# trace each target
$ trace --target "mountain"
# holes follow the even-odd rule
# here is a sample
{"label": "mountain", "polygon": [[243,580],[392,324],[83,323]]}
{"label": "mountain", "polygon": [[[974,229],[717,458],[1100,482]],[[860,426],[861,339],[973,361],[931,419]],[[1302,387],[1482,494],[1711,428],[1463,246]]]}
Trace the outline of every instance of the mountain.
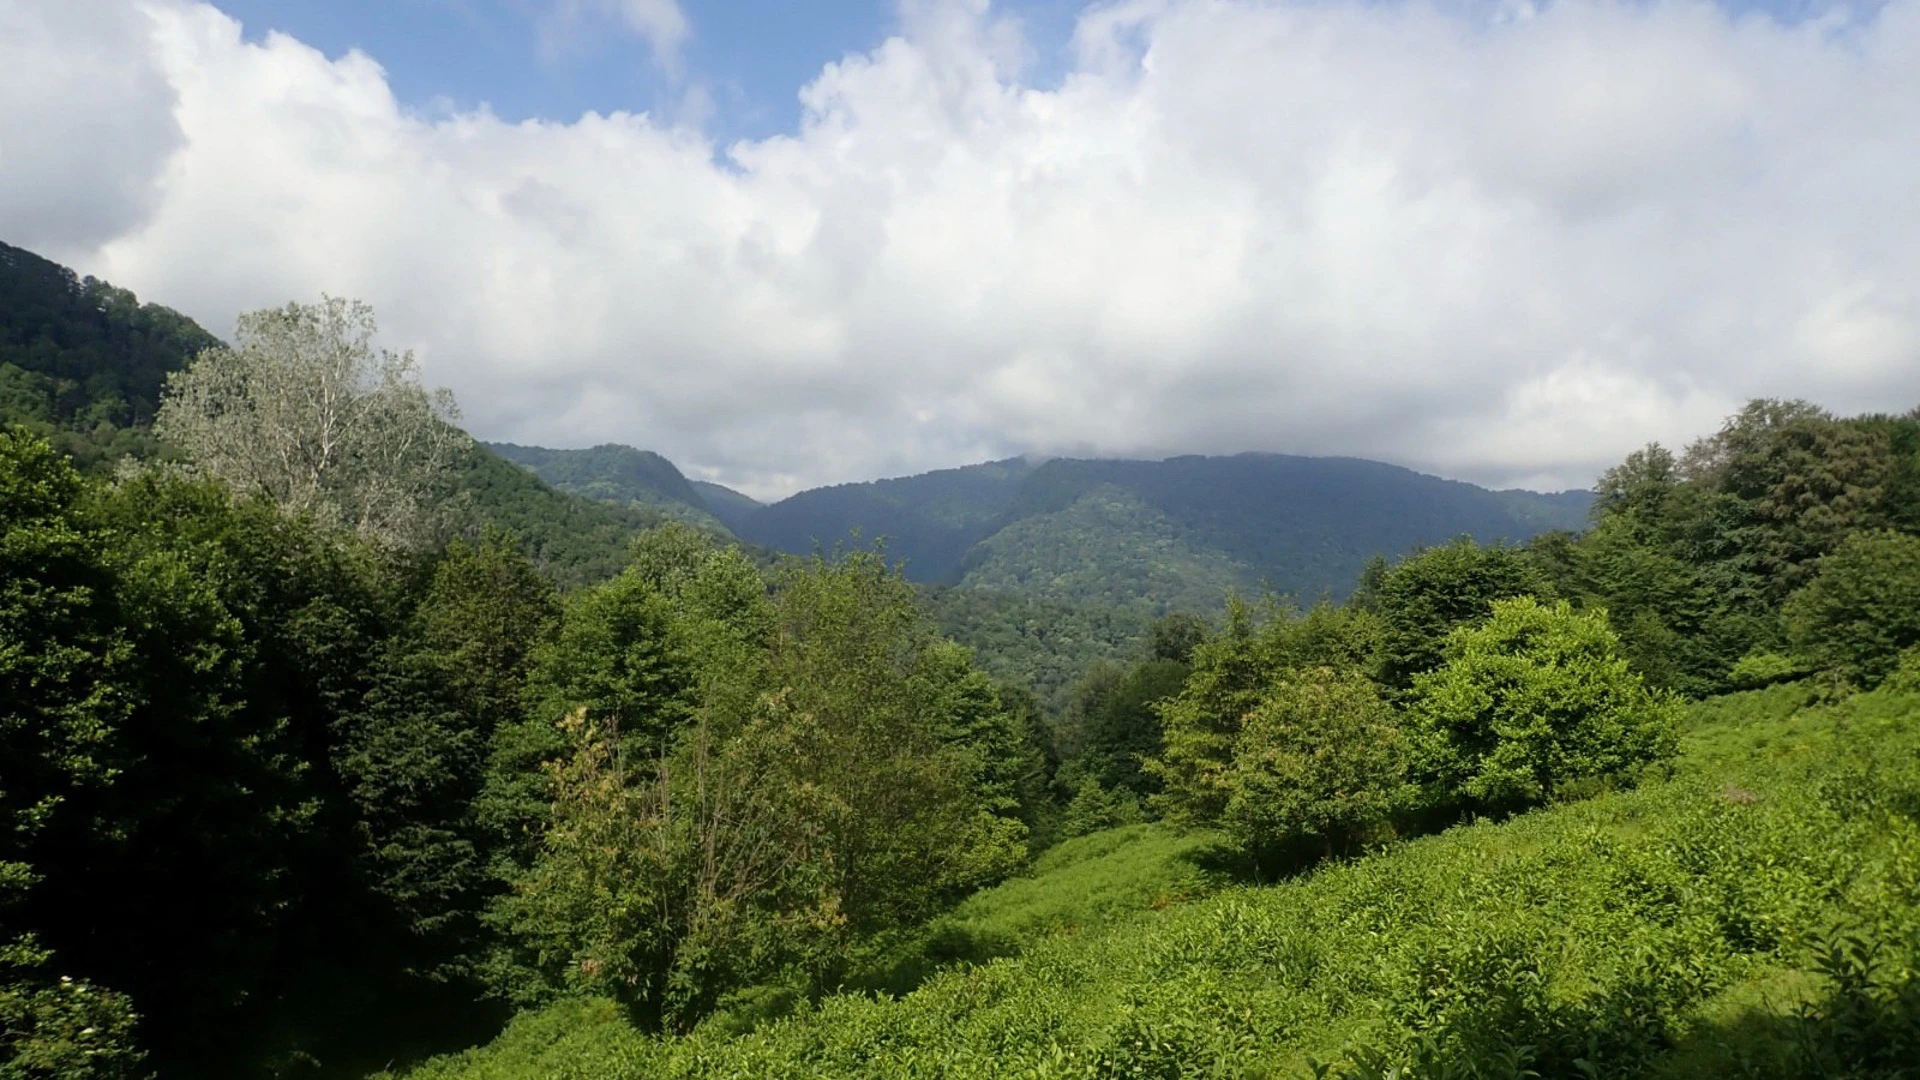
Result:
{"label": "mountain", "polygon": [[1465,534],[1485,542],[1525,540],[1546,531],[1582,529],[1591,500],[1590,492],[1495,491],[1374,461],[1255,453],[1221,457],[1181,456],[1160,461],[1014,458],[911,476],[811,489],[764,507],[724,487],[689,483],[664,457],[620,446],[563,452],[502,445],[497,448],[564,490],[653,508],[683,518],[710,513],[741,539],[775,550],[802,554],[850,542],[882,540],[914,581],[1041,598],[1073,606],[1215,610],[1229,591],[1273,590],[1305,600],[1349,592],[1369,557],[1395,556]]}
{"label": "mountain", "polygon": [[731,532],[703,497],[672,462],[657,453],[617,444],[603,444],[589,449],[559,450],[505,443],[487,443],[485,447],[505,459],[522,466],[558,490],[609,503],[634,506],[718,532]]}
{"label": "mountain", "polygon": [[1577,528],[1584,519],[1588,493],[1497,492],[1370,460],[1248,453],[1227,457],[1182,456],[1160,461],[1054,459],[1026,476],[990,537],[978,545],[950,573],[961,585],[1018,589],[1057,599],[1215,608],[1224,587],[1268,588],[1304,599],[1348,592],[1368,559],[1377,554],[1392,556],[1468,534],[1483,542],[1520,541],[1556,528]]}
{"label": "mountain", "polygon": [[955,580],[957,567],[968,551],[998,529],[1033,466],[1024,459],[1016,458],[900,478],[837,485],[805,491],[770,505],[743,521],[737,532],[750,541],[781,551],[804,553],[846,542],[856,532],[866,541],[885,537],[889,554],[905,560],[908,577],[927,584]]}
{"label": "mountain", "polygon": [[[85,467],[104,468],[126,456],[144,460],[162,453],[150,428],[167,376],[221,341],[182,313],[140,300],[132,292],[75,272],[23,249],[0,243],[0,425],[19,425],[49,439]],[[672,515],[650,504],[620,505],[559,491],[477,443],[459,467],[458,489],[471,504],[475,525],[498,527],[519,536],[537,562],[562,583],[579,584],[611,577],[622,565],[633,534]],[[656,461],[695,503],[699,499],[665,458],[627,451]]]}
{"label": "mountain", "polygon": [[742,524],[766,506],[747,495],[716,483],[694,480],[689,482],[709,511],[731,530],[737,533]]}
{"label": "mountain", "polygon": [[142,304],[131,292],[73,271],[23,249],[0,243],[0,424],[22,424],[55,443],[85,466],[99,466],[129,454],[148,457],[158,449],[148,432],[167,375],[219,340],[182,314],[156,304]]}

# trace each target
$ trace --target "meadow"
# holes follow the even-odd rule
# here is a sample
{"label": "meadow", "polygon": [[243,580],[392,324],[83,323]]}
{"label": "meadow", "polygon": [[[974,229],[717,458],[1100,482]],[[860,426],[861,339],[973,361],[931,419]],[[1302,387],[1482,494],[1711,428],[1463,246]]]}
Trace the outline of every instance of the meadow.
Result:
{"label": "meadow", "polygon": [[576,998],[518,1018],[494,1044],[405,1072],[405,1080],[551,1080],[680,1077],[1668,1077],[1913,1076],[1920,1047],[1920,695],[1893,689],[1828,701],[1803,682],[1712,699],[1690,707],[1680,757],[1635,787],[1402,842],[1271,885],[1224,884],[1204,871],[1208,842],[1139,825],[1068,841],[1022,877],[981,893],[938,921],[942,935],[1017,954],[952,965],[901,996],[875,992],[834,994],[744,1032],[737,1016],[719,1015],[681,1038],[641,1035],[606,1001]]}

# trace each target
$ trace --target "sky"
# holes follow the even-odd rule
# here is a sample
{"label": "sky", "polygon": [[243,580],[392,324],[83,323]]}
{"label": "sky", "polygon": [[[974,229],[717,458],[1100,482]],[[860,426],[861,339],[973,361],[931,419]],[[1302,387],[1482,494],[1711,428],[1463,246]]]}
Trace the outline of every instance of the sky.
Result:
{"label": "sky", "polygon": [[241,312],[329,294],[366,299],[380,314],[384,344],[416,353],[428,382],[451,387],[477,437],[556,446],[635,444],[756,496],[1028,453],[1143,457],[1252,450],[1370,457],[1493,486],[1578,487],[1648,440],[1684,445],[1754,396],[1806,397],[1841,412],[1907,410],[1920,395],[1920,0],[1844,6],[1797,0],[1731,6],[1690,0],[902,0],[215,0],[0,0],[0,237],[184,311],[224,335]]}

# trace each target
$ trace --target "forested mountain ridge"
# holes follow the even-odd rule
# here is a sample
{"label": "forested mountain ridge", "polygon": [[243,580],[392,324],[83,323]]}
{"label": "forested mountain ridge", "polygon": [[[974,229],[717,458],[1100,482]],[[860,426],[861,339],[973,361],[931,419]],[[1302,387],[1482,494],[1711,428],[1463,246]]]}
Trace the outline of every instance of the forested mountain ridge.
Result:
{"label": "forested mountain ridge", "polygon": [[155,451],[147,434],[167,375],[219,340],[182,314],[156,304],[141,304],[131,292],[74,272],[26,250],[0,243],[0,423],[21,424],[47,437],[85,465],[132,454],[143,457]]}
{"label": "forested mountain ridge", "polygon": [[[220,339],[181,313],[154,303],[141,303],[132,292],[73,271],[24,249],[0,243],[0,426],[17,425],[44,437],[85,468],[105,469],[124,456],[144,460],[162,453],[151,427],[167,379],[204,350],[221,344]],[[656,505],[631,506],[563,493],[476,442],[460,462],[455,479],[474,527],[500,527],[521,538],[535,561],[561,582],[579,584],[611,577],[623,563],[626,547],[635,533],[675,515]],[[675,478],[678,471],[660,459]]]}
{"label": "forested mountain ridge", "polygon": [[913,581],[1037,595],[1062,603],[1215,609],[1230,588],[1252,593],[1267,588],[1309,599],[1323,592],[1344,595],[1367,560],[1469,535],[1484,542],[1521,542],[1546,531],[1582,529],[1592,497],[1586,492],[1494,491],[1368,460],[1251,453],[1222,457],[1184,456],[1162,460],[1014,458],[918,475],[814,488],[762,507],[710,498],[657,454],[609,445],[576,452],[497,446],[564,490],[655,507],[688,519],[724,504],[726,525],[741,539],[799,555],[861,537],[882,538]]}
{"label": "forested mountain ridge", "polygon": [[730,534],[722,519],[712,512],[705,498],[671,461],[656,453],[617,444],[606,444],[583,450],[557,450],[502,442],[483,444],[490,452],[525,468],[556,489],[600,501],[641,507],[671,518]]}

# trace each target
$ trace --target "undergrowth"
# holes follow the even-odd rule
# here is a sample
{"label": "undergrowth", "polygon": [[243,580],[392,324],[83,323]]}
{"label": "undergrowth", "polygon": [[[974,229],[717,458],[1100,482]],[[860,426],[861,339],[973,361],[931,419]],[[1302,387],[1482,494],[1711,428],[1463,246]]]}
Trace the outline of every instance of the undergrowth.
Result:
{"label": "undergrowth", "polygon": [[845,992],[756,1027],[713,1022],[680,1039],[643,1037],[604,1002],[573,1001],[521,1017],[492,1045],[414,1069],[408,1080],[614,1080],[648,1077],[1212,1077],[1471,1078],[1669,1076],[1904,1078],[1920,1070],[1920,698],[1879,693],[1818,705],[1804,688],[1785,685],[1697,706],[1671,778],[1494,823],[1469,824],[1271,886],[1207,889],[1185,840],[1147,826],[1115,831],[1064,845],[1031,876],[980,895],[942,921],[983,952],[1019,954],[958,964],[902,996]]}

